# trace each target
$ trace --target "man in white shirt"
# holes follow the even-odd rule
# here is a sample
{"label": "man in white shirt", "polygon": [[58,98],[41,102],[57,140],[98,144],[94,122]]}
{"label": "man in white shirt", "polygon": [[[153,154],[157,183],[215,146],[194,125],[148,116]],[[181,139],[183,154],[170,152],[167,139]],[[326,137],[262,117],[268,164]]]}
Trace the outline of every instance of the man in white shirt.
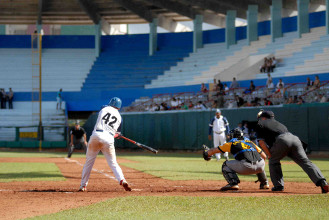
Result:
{"label": "man in white shirt", "polygon": [[[277,90],[278,89],[286,87],[284,86],[284,82],[282,82],[282,79],[279,79],[279,81],[276,86]],[[281,88],[281,86],[282,86],[282,87]]]}
{"label": "man in white shirt", "polygon": [[120,138],[121,123],[122,119],[119,110],[121,108],[122,102],[120,98],[115,97],[110,100],[109,105],[102,108],[98,115],[98,117],[92,134],[89,141],[88,146],[86,157],[86,161],[83,168],[80,187],[79,191],[87,191],[86,186],[87,186],[91,171],[99,151],[102,151],[106,159],[108,164],[113,172],[116,178],[120,185],[127,191],[131,191],[131,189],[127,182],[119,165],[116,160],[116,156],[114,144],[114,138]]}
{"label": "man in white shirt", "polygon": [[[226,134],[228,133],[229,129],[229,124],[226,118],[227,117],[225,117],[221,115],[221,110],[219,109],[217,109],[215,115],[216,116],[212,118],[209,124],[209,132],[208,139],[211,140],[211,133],[213,133],[213,143],[215,148],[222,145],[226,143]],[[221,157],[221,153],[216,153],[218,154],[215,154],[217,161],[219,161]],[[226,152],[225,151],[224,156],[228,161],[228,152]]]}

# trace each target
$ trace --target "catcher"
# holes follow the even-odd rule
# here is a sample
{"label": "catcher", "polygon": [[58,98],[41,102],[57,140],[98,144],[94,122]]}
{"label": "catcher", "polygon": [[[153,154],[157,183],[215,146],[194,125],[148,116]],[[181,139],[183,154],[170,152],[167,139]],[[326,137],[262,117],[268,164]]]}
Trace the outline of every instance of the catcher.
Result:
{"label": "catcher", "polygon": [[269,189],[268,181],[264,169],[266,156],[264,152],[256,145],[247,138],[243,137],[243,133],[240,128],[236,128],[228,132],[231,140],[223,145],[216,148],[209,149],[207,146],[203,145],[204,149],[203,156],[206,161],[210,160],[212,155],[219,153],[231,152],[234,156],[235,160],[225,161],[222,166],[222,173],[228,184],[220,189],[221,191],[234,190],[238,190],[240,181],[236,173],[244,175],[257,174],[258,179],[256,182],[260,181],[260,189]]}

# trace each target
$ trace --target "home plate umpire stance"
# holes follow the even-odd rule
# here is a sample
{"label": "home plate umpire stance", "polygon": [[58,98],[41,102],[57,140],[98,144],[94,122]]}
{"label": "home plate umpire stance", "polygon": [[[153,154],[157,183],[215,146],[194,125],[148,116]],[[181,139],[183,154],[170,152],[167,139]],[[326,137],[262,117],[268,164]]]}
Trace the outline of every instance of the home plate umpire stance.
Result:
{"label": "home plate umpire stance", "polygon": [[274,119],[274,113],[271,111],[263,111],[261,110],[258,114],[258,123],[256,127],[257,136],[260,147],[262,148],[267,155],[269,159],[269,169],[272,182],[274,186],[271,191],[284,191],[284,183],[282,170],[280,161],[286,156],[290,157],[295,162],[304,170],[316,186],[320,186],[322,190],[322,193],[328,193],[328,185],[325,178],[322,174],[318,167],[311,162],[308,158],[304,150],[302,143],[298,137],[290,133],[286,127],[282,124]]}

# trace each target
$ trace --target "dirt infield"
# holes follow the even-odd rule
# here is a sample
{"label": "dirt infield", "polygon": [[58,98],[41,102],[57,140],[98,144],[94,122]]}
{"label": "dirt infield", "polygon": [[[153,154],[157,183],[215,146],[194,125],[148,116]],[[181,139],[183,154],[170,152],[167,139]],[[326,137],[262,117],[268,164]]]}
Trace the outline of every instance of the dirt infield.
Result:
{"label": "dirt infield", "polygon": [[[128,168],[121,166],[126,178],[133,188],[133,192],[125,192],[123,189],[113,177],[104,158],[98,158],[94,166],[94,170],[91,175],[88,187],[88,192],[77,192],[80,184],[80,180],[84,158],[75,158],[71,160],[63,158],[1,158],[1,162],[49,162],[54,163],[58,166],[67,181],[46,181],[18,182],[0,183],[0,208],[2,206],[1,219],[16,219],[36,216],[51,213],[55,213],[64,210],[88,205],[115,197],[130,196],[232,196],[270,196],[319,194],[321,190],[310,183],[300,183],[288,182],[285,186],[285,192],[278,193],[274,193],[268,190],[258,190],[259,185],[251,182],[243,182],[240,184],[241,190],[234,192],[220,192],[219,188],[227,183],[223,181],[176,181],[166,180]],[[128,160],[120,159],[117,162],[129,162]]]}

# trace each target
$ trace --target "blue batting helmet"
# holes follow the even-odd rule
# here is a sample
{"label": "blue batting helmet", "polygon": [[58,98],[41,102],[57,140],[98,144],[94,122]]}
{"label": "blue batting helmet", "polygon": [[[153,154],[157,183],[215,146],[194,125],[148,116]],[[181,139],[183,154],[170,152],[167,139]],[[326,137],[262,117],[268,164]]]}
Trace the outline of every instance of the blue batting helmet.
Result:
{"label": "blue batting helmet", "polygon": [[122,105],[122,103],[121,99],[117,97],[114,97],[110,100],[109,105],[110,106],[111,106],[115,108],[120,109]]}

